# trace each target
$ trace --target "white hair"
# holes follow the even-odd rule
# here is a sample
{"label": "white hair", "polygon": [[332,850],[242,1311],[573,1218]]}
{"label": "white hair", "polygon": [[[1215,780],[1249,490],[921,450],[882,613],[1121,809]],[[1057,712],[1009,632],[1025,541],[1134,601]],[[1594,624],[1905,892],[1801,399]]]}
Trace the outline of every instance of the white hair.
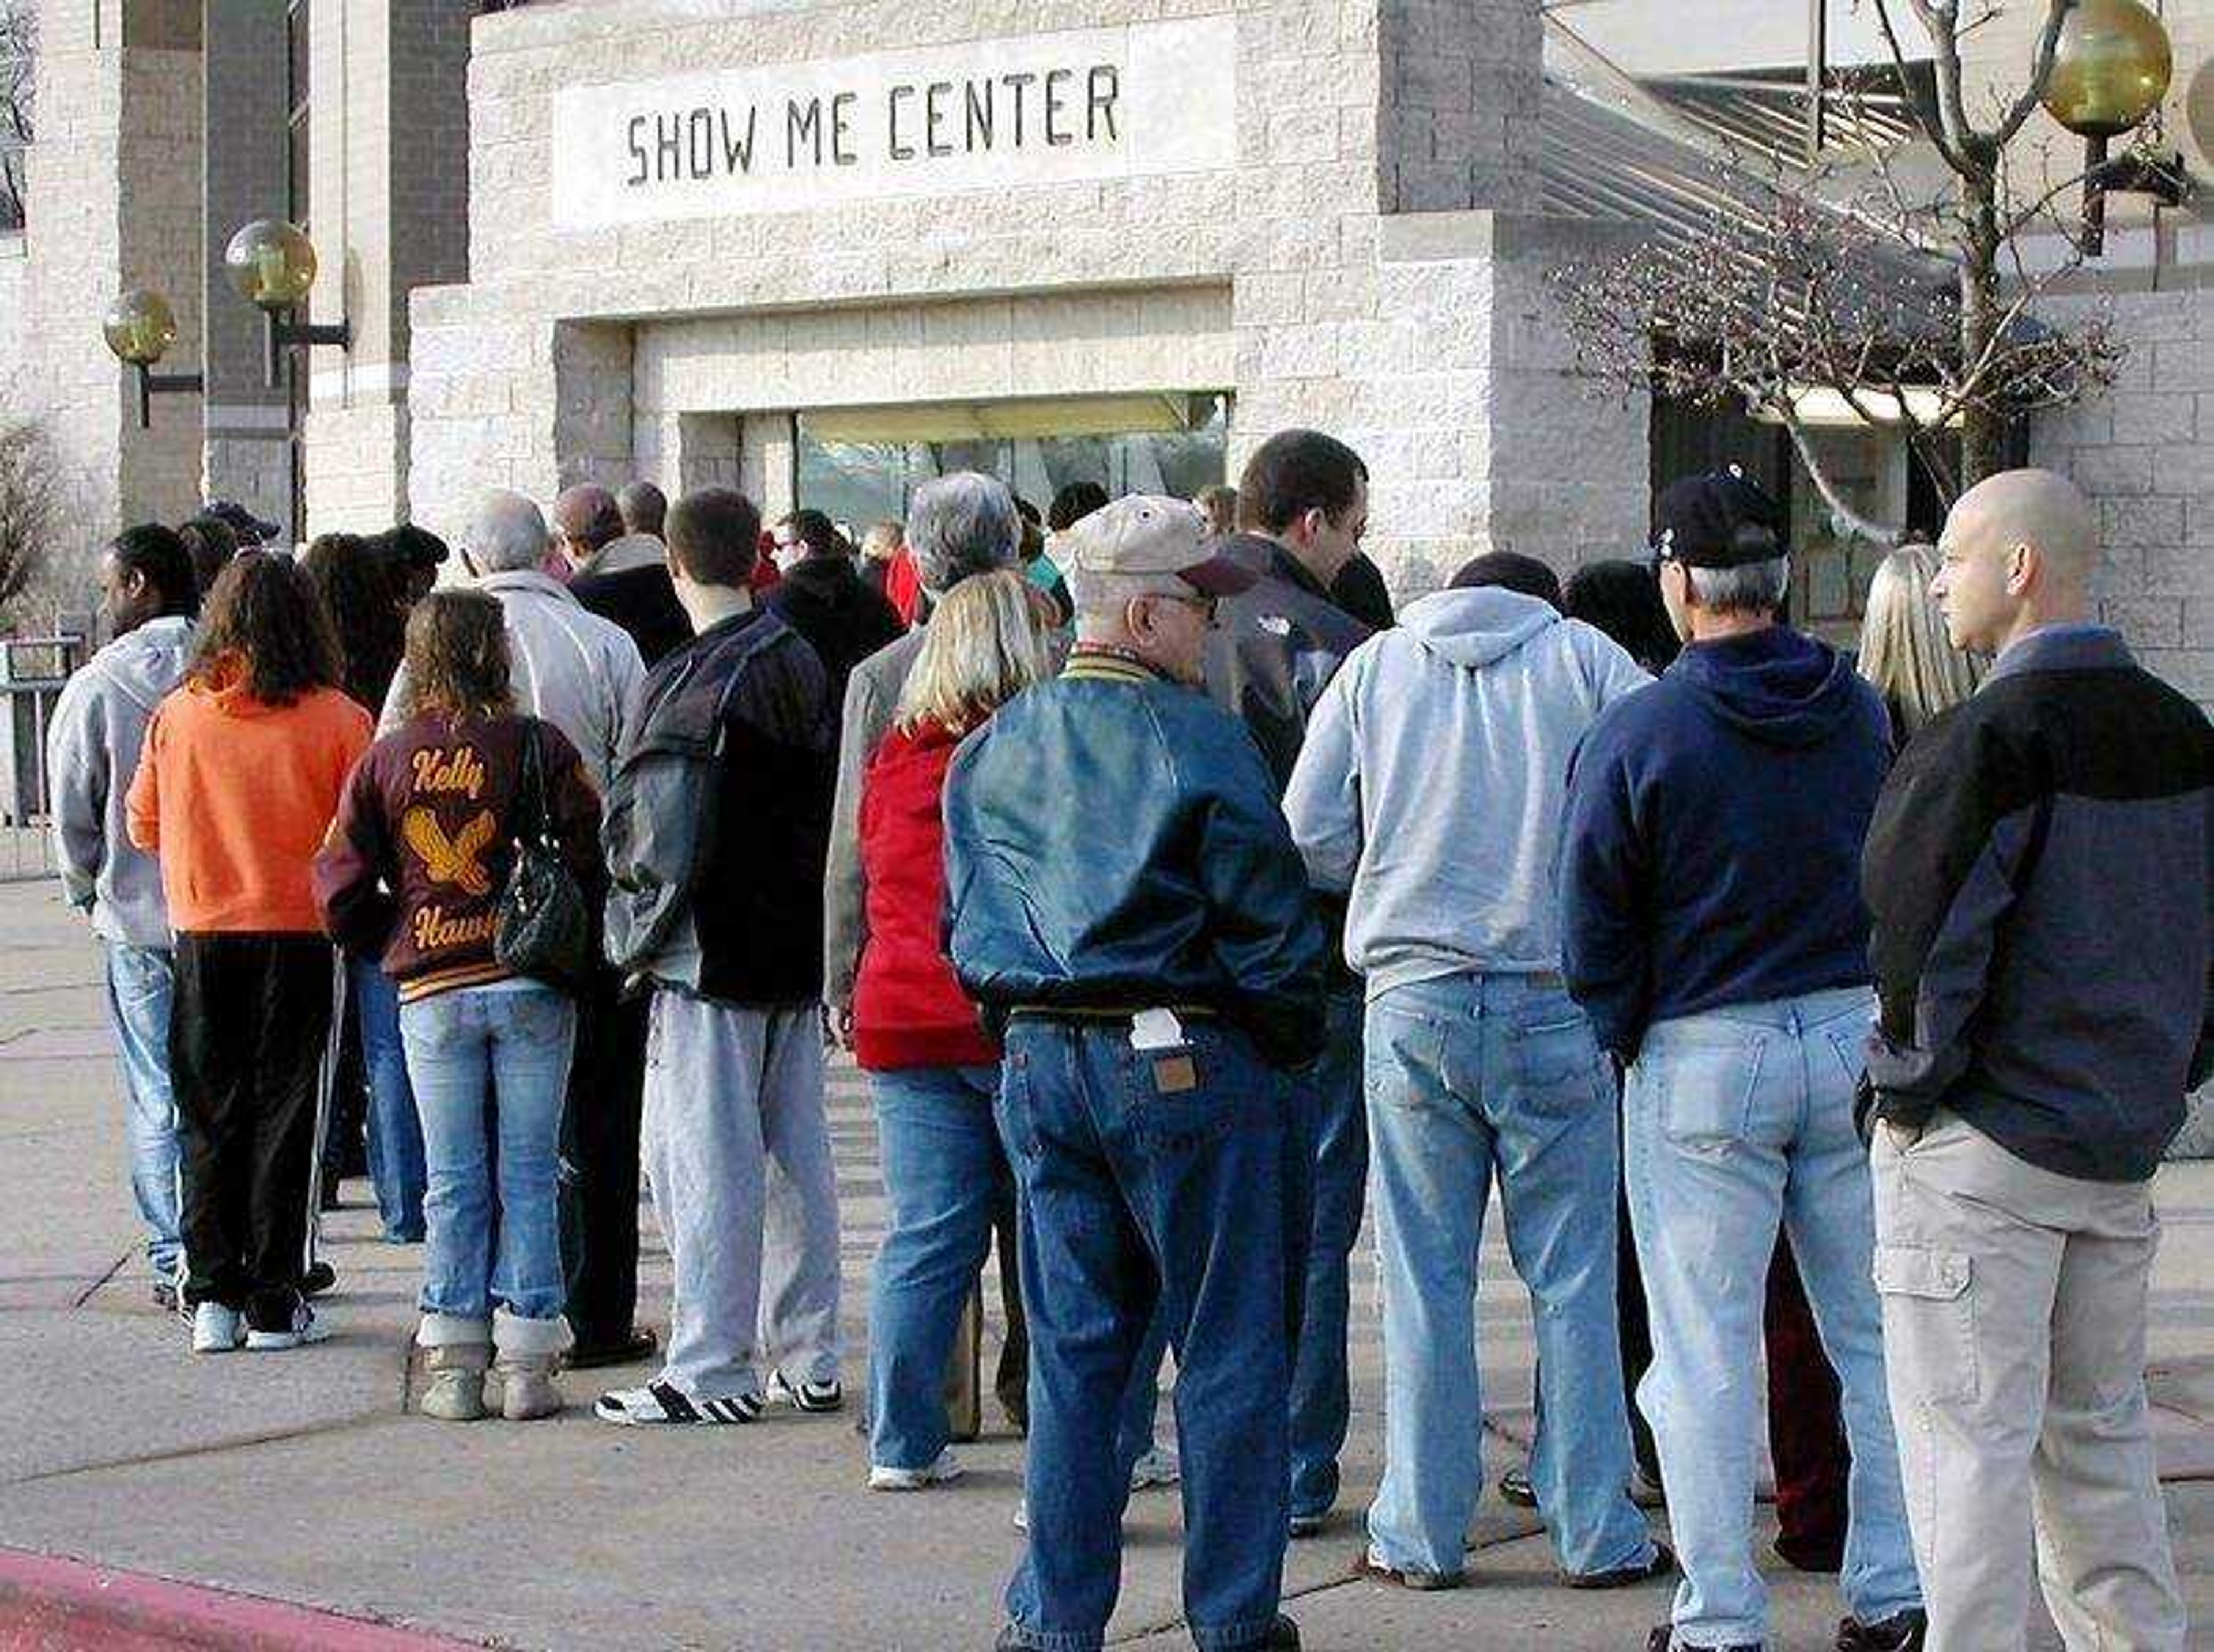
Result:
{"label": "white hair", "polygon": [[1716,613],[1769,613],[1780,610],[1788,596],[1790,584],[1790,560],[1787,555],[1725,569],[1685,566],[1693,600],[1698,607]]}
{"label": "white hair", "polygon": [[969,575],[1013,566],[1018,558],[1023,525],[1012,493],[1000,480],[977,472],[959,472],[933,479],[919,486],[909,505],[905,537],[924,590],[940,597]]}
{"label": "white hair", "polygon": [[485,573],[535,569],[543,561],[551,543],[545,520],[536,503],[523,496],[501,489],[488,492],[480,502],[472,521],[468,544],[474,563]]}

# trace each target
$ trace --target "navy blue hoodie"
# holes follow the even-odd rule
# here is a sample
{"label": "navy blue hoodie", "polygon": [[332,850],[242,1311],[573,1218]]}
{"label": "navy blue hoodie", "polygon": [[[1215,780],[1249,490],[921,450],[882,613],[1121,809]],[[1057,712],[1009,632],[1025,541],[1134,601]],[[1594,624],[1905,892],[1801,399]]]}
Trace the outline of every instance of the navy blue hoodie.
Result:
{"label": "navy blue hoodie", "polygon": [[1654,686],[1612,704],[1587,733],[1571,765],[1562,882],[1564,974],[1605,1048],[1629,1060],[1654,1022],[1736,1003],[1757,1003],[1870,982],[1868,914],[1859,893],[1858,858],[1890,758],[1887,722],[1881,698],[1833,649],[1787,628],[1687,646]]}

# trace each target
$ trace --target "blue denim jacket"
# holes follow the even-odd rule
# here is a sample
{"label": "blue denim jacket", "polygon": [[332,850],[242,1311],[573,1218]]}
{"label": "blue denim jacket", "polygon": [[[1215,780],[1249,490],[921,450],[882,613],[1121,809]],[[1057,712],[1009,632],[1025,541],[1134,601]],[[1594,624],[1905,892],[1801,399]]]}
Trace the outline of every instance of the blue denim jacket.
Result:
{"label": "blue denim jacket", "polygon": [[1202,694],[1118,659],[1079,652],[1062,678],[1023,692],[964,742],[949,774],[945,797],[948,951],[965,991],[997,1015],[1019,1007],[1129,1009],[1153,1006],[1208,1008],[1248,1033],[1270,1063],[1294,1067],[1312,1059],[1321,1045],[1324,941],[1303,866],[1279,808],[1270,775],[1242,724]]}

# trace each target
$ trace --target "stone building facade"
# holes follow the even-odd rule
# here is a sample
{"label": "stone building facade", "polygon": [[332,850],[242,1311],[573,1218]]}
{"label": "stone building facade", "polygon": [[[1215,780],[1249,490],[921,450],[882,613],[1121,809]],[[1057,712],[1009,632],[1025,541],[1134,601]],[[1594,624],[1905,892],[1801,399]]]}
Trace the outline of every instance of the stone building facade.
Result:
{"label": "stone building facade", "polygon": [[[1642,411],[1579,393],[1544,313],[1544,271],[1578,241],[1578,228],[1525,215],[1542,67],[1538,15],[1524,0],[976,0],[928,9],[884,3],[797,8],[625,3],[526,9],[478,21],[472,65],[469,283],[418,291],[413,306],[411,508],[435,525],[453,525],[487,480],[541,494],[575,480],[648,474],[673,487],[735,475],[774,509],[792,503],[791,413],[810,408],[1220,391],[1235,395],[1229,460],[1270,430],[1309,422],[1344,434],[1374,471],[1372,537],[1401,584],[1433,584],[1477,546],[1513,543],[1571,560],[1642,539],[1647,493]],[[743,107],[777,137],[803,90],[850,80],[856,144],[896,141],[869,113],[916,75],[918,116],[948,58],[1051,59],[1059,40],[1087,76],[1109,65],[1133,111],[1166,65],[1199,76],[1226,114],[1209,131],[1168,135],[1175,170],[1111,155],[1090,171],[1019,154],[1006,168],[945,156],[939,186],[884,168],[880,194],[825,195],[810,168],[753,177],[726,216],[689,216],[682,185],[634,189],[623,222],[566,222],[558,123],[610,107],[598,164],[621,173],[627,112]],[[1202,98],[1159,105],[1154,118],[1201,124]],[[736,70],[724,86],[685,82],[704,64]]]}
{"label": "stone building facade", "polygon": [[[1578,381],[1545,284],[1557,265],[1639,231],[1561,204],[1548,185],[1565,149],[1538,0],[555,0],[482,14],[474,0],[90,0],[43,7],[28,232],[0,250],[0,411],[44,418],[77,478],[79,559],[124,521],[186,515],[203,496],[236,497],[296,534],[415,519],[452,536],[486,485],[547,495],[576,479],[739,480],[775,510],[800,495],[808,421],[927,425],[933,411],[1031,418],[1190,396],[1228,406],[1225,466],[1287,423],[1319,424],[1355,442],[1375,472],[1372,547],[1403,592],[1432,585],[1476,550],[1514,547],[1564,565],[1642,545],[1653,483],[1649,411]],[[2119,204],[2108,254],[2068,304],[2110,305],[2133,352],[2113,394],[2039,424],[2032,446],[2100,497],[2113,546],[2101,599],[2159,670],[2213,700],[2208,233],[2188,211],[2152,221]],[[260,319],[223,283],[221,250],[236,224],[264,215],[303,221],[322,254],[309,315],[352,326],[350,347],[297,352],[290,387],[265,385]],[[149,431],[97,332],[108,298],[131,283],[166,290],[181,326],[168,369],[205,372],[205,394],[159,399]],[[2214,37],[2214,0],[2167,0],[2180,67],[2167,129],[2204,175],[2182,108]],[[1997,84],[2025,49],[2026,0],[1972,38],[1976,70]],[[979,82],[999,103],[996,130],[969,105]]]}

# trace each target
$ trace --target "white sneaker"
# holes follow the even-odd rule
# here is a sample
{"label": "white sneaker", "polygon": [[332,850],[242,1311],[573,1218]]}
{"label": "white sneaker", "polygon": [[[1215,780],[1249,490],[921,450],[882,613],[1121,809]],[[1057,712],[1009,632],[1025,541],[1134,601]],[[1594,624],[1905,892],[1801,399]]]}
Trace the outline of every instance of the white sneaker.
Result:
{"label": "white sneaker", "polygon": [[246,1331],[240,1313],[217,1301],[202,1301],[190,1311],[189,1319],[192,1328],[191,1350],[196,1354],[211,1354],[237,1350],[246,1339]]}
{"label": "white sneaker", "polygon": [[1130,1478],[1130,1490],[1135,1492],[1151,1489],[1174,1486],[1180,1482],[1180,1464],[1177,1453],[1172,1448],[1157,1447],[1143,1454],[1133,1465]]}
{"label": "white sneaker", "polygon": [[248,1329],[244,1344],[249,1351],[283,1351],[327,1340],[331,1333],[328,1325],[320,1320],[304,1301],[297,1302],[290,1327],[278,1330]]}
{"label": "white sneaker", "polygon": [[903,1468],[872,1465],[866,1483],[869,1490],[884,1491],[914,1491],[951,1482],[959,1478],[963,1470],[950,1445],[927,1466],[918,1469]]}

